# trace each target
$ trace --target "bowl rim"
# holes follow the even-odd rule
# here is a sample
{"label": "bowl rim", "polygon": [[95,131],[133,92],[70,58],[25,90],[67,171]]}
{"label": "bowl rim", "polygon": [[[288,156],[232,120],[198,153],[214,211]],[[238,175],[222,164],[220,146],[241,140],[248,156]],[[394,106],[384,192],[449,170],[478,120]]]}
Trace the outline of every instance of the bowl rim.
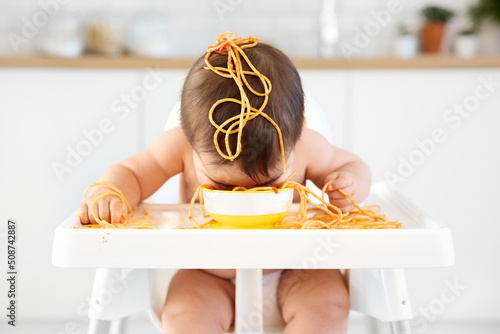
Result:
{"label": "bowl rim", "polygon": [[[203,188],[202,191],[204,191],[216,193],[237,194],[261,193],[275,193],[273,189],[265,190],[250,190],[252,189],[246,190],[237,191],[229,190],[223,190],[217,189]],[[287,191],[292,190],[294,190],[294,187],[288,187],[284,188],[276,188],[278,192],[278,193]]]}

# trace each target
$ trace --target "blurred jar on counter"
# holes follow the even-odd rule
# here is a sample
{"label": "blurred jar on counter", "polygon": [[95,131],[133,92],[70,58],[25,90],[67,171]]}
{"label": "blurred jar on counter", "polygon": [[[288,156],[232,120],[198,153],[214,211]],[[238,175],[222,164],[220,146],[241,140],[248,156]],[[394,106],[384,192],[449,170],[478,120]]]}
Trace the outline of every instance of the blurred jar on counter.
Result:
{"label": "blurred jar on counter", "polygon": [[131,55],[143,57],[162,58],[168,57],[172,55],[171,47],[169,44],[168,31],[169,33],[167,15],[160,12],[144,12],[133,16],[128,25],[127,36],[127,50]]}
{"label": "blurred jar on counter", "polygon": [[40,34],[37,43],[37,48],[39,52],[46,55],[58,57],[64,57],[69,58],[78,57],[82,55],[84,48],[84,31],[81,19],[78,15],[71,13],[66,13],[62,12],[50,19],[49,21],[44,29],[40,29]]}
{"label": "blurred jar on counter", "polygon": [[394,42],[394,53],[396,57],[401,58],[411,58],[416,56],[419,48],[418,43],[418,39],[416,31],[417,29],[413,27],[411,23],[403,23],[403,22],[398,25],[398,33]]}
{"label": "blurred jar on counter", "polygon": [[123,18],[119,15],[114,13],[108,13],[95,15],[87,24],[86,33],[86,48],[87,52],[113,57],[121,56],[125,50],[125,26]]}

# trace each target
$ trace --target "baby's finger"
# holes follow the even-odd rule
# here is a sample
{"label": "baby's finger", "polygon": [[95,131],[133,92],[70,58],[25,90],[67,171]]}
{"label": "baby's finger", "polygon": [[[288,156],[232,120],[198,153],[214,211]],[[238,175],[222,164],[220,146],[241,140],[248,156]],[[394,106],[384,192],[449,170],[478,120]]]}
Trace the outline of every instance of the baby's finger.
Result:
{"label": "baby's finger", "polygon": [[92,212],[92,208],[94,209],[94,211],[97,215],[98,217],[96,218],[99,218],[99,203],[95,203],[92,207],[89,204],[88,213],[89,221],[93,224],[98,224],[98,222],[96,221]]}
{"label": "baby's finger", "polygon": [[99,202],[99,209],[98,211],[99,215],[99,219],[104,220],[105,220],[108,222],[110,222],[110,201],[108,200],[103,201]]}
{"label": "baby's finger", "polygon": [[111,217],[111,223],[114,224],[122,223],[122,219],[123,207],[122,202],[116,199],[111,200],[111,201],[109,206],[111,211],[110,215]]}
{"label": "baby's finger", "polygon": [[352,204],[352,203],[346,206],[340,207],[338,208],[344,213],[349,212],[354,210],[355,208]]}
{"label": "baby's finger", "polygon": [[[335,200],[345,199],[348,198],[337,189],[336,191],[330,192],[329,193],[329,198]],[[351,196],[352,198],[355,188],[354,190],[354,186],[349,186],[345,188],[338,188],[340,189]]]}
{"label": "baby's finger", "polygon": [[340,209],[342,210],[344,208],[352,206],[352,202],[348,199],[346,198],[342,199],[334,200],[330,198],[330,203],[336,206]]}
{"label": "baby's finger", "polygon": [[326,183],[330,183],[329,184],[326,190],[328,192],[332,192],[340,188],[346,188],[352,184],[352,178],[343,174],[338,174],[338,176],[333,180],[326,179]]}
{"label": "baby's finger", "polygon": [[88,209],[87,204],[83,203],[81,203],[79,207],[77,212],[79,217],[82,224],[88,224],[90,223],[88,215]]}

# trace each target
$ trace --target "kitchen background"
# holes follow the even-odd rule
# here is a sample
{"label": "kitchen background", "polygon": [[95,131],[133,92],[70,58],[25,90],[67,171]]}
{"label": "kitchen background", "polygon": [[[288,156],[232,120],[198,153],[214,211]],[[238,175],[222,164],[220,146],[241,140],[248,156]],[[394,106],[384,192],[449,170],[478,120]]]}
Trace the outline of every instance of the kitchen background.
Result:
{"label": "kitchen background", "polygon": [[[17,328],[7,327],[5,317],[0,323],[1,333],[68,333],[67,324],[75,324],[83,334],[85,327],[85,309],[92,286],[93,270],[56,268],[51,265],[51,251],[54,229],[77,208],[82,193],[109,165],[146,147],[161,132],[170,112],[178,100],[180,89],[187,70],[185,65],[158,66],[154,59],[146,65],[110,69],[126,48],[132,55],[190,59],[200,56],[222,30],[236,30],[239,36],[253,35],[280,48],[294,59],[306,59],[299,68],[305,88],[326,113],[337,145],[352,150],[364,158],[372,168],[375,181],[392,181],[402,192],[452,229],[455,245],[456,265],[451,268],[408,270],[407,275],[415,318],[411,325],[416,333],[500,333],[500,267],[499,218],[495,212],[499,201],[500,89],[500,24],[487,20],[477,34],[477,51],[469,44],[457,58],[457,41],[461,31],[471,27],[466,9],[477,2],[472,0],[398,1],[339,0],[334,2],[314,0],[266,1],[262,0],[108,1],[49,0],[31,1],[1,0],[0,5],[0,214],[3,223],[10,217],[19,221],[19,324]],[[448,22],[441,51],[432,56],[415,53],[416,39],[423,22],[420,12],[426,5],[438,5],[452,10],[456,16]],[[40,60],[39,56],[56,55],[78,57],[83,50],[83,26],[93,27],[95,39],[88,46],[97,54],[114,57],[99,69],[76,64],[67,69],[64,60],[56,60],[41,68],[30,64]],[[69,165],[67,159],[81,148],[90,135],[106,121],[111,122],[111,129]],[[130,322],[137,328],[150,328],[145,315],[139,315]],[[7,280],[0,279],[0,305],[6,305]],[[99,42],[99,32],[107,30],[116,44]],[[354,316],[350,333],[362,333],[359,317]],[[451,284],[456,286],[453,301],[443,300]],[[0,245],[4,255],[6,227],[0,226]],[[151,90],[140,89],[145,78],[157,83]],[[405,28],[414,39],[403,42],[401,27]],[[42,10],[55,13],[44,25]],[[136,96],[131,104],[124,103],[124,96]],[[0,268],[6,268],[6,255],[0,257]],[[442,133],[438,141],[432,134],[437,132]],[[331,57],[331,63],[317,60]]]}
{"label": "kitchen background", "polygon": [[[154,1],[150,0],[138,1],[81,1],[75,0],[43,1],[29,0],[13,1],[3,0],[0,4],[0,32],[5,36],[0,43],[0,54],[31,54],[44,51],[50,52],[50,48],[43,43],[49,34],[56,38],[72,38],[70,33],[80,27],[103,21],[114,27],[127,27],[129,36],[124,42],[134,43],[134,35],[153,25],[160,34],[148,34],[148,38],[160,40],[166,47],[162,54],[171,57],[197,57],[208,43],[212,43],[215,36],[226,30],[236,30],[240,36],[254,35],[278,47],[292,57],[314,57],[319,56],[322,32],[331,22],[329,1],[315,0],[267,1],[224,0]],[[397,14],[391,15],[378,33],[375,28],[376,39],[356,53],[356,57],[380,57],[393,55],[395,42],[400,26],[405,26],[411,33],[417,33],[422,23],[420,12],[426,5],[438,4],[453,11],[455,16],[448,26],[443,50],[446,54],[452,52],[452,43],[458,33],[471,25],[466,14],[468,7],[475,4],[476,0],[461,0],[457,1],[361,0],[351,1],[330,1],[334,4],[335,26],[339,36],[335,54],[342,57],[341,45],[343,41],[352,45],[358,30],[370,29],[370,22],[376,20],[374,14],[392,7],[397,8]],[[479,53],[484,54],[499,54],[500,45],[494,42],[500,38],[500,31],[492,24],[487,22],[479,34]],[[21,43],[15,48],[9,40],[9,33],[20,34],[26,21],[33,21],[35,28],[41,26],[40,32],[29,38],[29,43]],[[44,8],[55,13],[45,24],[42,15],[37,15]]]}

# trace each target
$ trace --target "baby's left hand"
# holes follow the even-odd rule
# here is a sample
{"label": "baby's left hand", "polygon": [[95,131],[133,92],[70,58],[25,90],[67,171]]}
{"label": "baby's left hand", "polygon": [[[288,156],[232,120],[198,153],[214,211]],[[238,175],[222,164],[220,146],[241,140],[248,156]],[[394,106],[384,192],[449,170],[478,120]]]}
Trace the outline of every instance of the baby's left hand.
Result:
{"label": "baby's left hand", "polygon": [[326,190],[329,197],[330,203],[338,207],[343,212],[347,212],[353,210],[354,208],[351,201],[338,191],[336,190],[341,189],[352,197],[356,189],[354,179],[352,174],[348,172],[342,171],[338,171],[340,172],[335,172],[326,177],[325,181],[325,185],[330,182]]}

